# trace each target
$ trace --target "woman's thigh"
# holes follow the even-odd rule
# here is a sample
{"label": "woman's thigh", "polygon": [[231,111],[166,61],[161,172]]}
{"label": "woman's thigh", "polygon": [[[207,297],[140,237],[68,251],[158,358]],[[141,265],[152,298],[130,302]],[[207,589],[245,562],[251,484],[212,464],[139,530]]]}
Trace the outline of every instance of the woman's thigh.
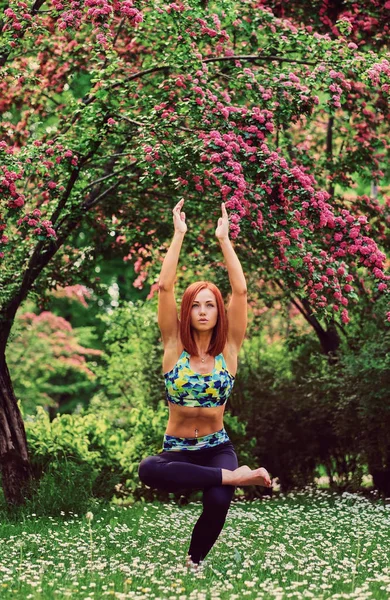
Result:
{"label": "woman's thigh", "polygon": [[164,452],[159,455],[151,456],[144,458],[139,465],[138,472],[140,480],[147,485],[151,487],[173,492],[189,489],[202,489],[221,483],[221,469],[201,463],[200,456],[196,458],[190,455],[194,453],[185,452]]}
{"label": "woman's thigh", "polygon": [[148,456],[141,461],[138,468],[138,474],[141,481],[148,486],[152,488],[162,489],[168,491],[176,491],[176,485],[171,482],[168,483],[166,475],[166,467],[171,461],[167,458],[160,455],[155,455],[153,456]]}
{"label": "woman's thigh", "polygon": [[[230,485],[218,485],[205,488],[203,494],[203,500],[204,514],[213,519],[216,525],[224,520],[234,494],[235,487]],[[212,455],[206,465],[229,470],[235,470],[238,466],[238,460],[233,445],[230,443],[221,446],[216,453]]]}
{"label": "woman's thigh", "polygon": [[229,443],[223,444],[219,447],[215,447],[215,452],[212,453],[207,461],[207,466],[214,467],[219,467],[228,470],[235,470],[238,466],[238,461],[237,456],[235,452],[233,444],[230,441]]}

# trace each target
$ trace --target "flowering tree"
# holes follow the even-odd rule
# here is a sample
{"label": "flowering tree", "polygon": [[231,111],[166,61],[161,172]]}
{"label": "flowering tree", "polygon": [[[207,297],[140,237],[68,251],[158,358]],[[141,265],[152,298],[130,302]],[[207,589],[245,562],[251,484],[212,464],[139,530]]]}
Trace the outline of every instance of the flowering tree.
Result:
{"label": "flowering tree", "polygon": [[343,36],[345,30],[346,23],[351,41],[361,46],[368,44],[371,47],[380,48],[388,44],[390,29],[389,15],[390,11],[390,2],[386,0],[363,0],[358,3],[354,0],[296,0],[292,2],[284,2],[280,0],[266,0],[262,5],[270,7],[276,16],[292,19],[296,23],[303,23],[321,33],[328,33],[333,37]]}
{"label": "flowering tree", "polygon": [[245,272],[277,283],[296,303],[315,328],[327,352],[338,347],[334,323],[348,324],[348,305],[368,298],[372,301],[389,294],[385,250],[390,201],[380,190],[387,177],[390,63],[382,44],[374,50],[351,34],[357,25],[344,17],[338,25],[337,34],[324,32],[325,23],[299,24],[305,6],[285,19],[277,3],[220,1],[150,2],[127,0],[53,0],[52,4],[37,0],[31,8],[23,1],[12,0],[3,13],[1,100],[1,152],[0,259],[1,303],[0,322],[1,464],[6,499],[19,503],[30,475],[24,428],[15,400],[5,358],[6,345],[17,309],[30,292],[40,295],[46,290],[83,280],[94,289],[93,258],[104,249],[116,247],[126,260],[134,260],[140,287],[152,271],[160,246],[171,234],[173,196],[186,196],[186,212],[194,220],[189,236],[202,251],[211,252],[204,233],[216,220],[222,199],[230,211],[230,236],[242,245]]}

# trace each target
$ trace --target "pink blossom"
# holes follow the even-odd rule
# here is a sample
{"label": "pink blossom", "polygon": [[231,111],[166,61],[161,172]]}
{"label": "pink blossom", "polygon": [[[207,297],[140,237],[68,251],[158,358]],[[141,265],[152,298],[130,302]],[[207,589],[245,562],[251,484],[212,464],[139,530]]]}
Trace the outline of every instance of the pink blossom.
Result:
{"label": "pink blossom", "polygon": [[373,275],[377,278],[382,279],[384,278],[384,274],[383,271],[376,267],[373,270]]}
{"label": "pink blossom", "polygon": [[232,223],[230,223],[230,228],[229,226],[230,234],[232,239],[236,239],[238,237],[240,230],[240,226],[236,224]]}

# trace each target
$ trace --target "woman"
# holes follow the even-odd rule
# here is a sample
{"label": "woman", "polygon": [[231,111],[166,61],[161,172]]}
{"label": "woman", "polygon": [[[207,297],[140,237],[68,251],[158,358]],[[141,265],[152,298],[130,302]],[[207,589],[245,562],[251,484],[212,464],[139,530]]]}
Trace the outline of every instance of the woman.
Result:
{"label": "woman", "polygon": [[256,485],[271,486],[270,476],[264,467],[252,470],[247,465],[239,468],[234,448],[223,426],[223,413],[229,395],[233,387],[237,365],[237,357],[244,338],[247,322],[247,306],[246,283],[240,263],[228,237],[229,223],[224,202],[216,231],[227,265],[232,291],[230,303],[226,311],[219,288],[208,282],[194,282],[184,292],[181,307],[181,318],[179,322],[174,293],[174,284],[180,249],[186,232],[185,213],[181,211],[184,203],[182,198],[173,210],[174,238],[164,260],[159,280],[158,322],[162,336],[164,348],[163,367],[169,411],[169,418],[161,453],[142,460],[139,466],[139,477],[147,486],[173,492],[188,489],[203,489],[203,511],[193,530],[187,558],[187,565],[196,567],[212,548],[222,529],[236,486]]}

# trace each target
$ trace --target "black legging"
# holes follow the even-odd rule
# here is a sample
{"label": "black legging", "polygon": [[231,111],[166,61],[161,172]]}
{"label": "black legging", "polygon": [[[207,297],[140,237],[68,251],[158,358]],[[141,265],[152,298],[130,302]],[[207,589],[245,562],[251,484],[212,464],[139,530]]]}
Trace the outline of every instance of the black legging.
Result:
{"label": "black legging", "polygon": [[235,487],[230,485],[221,485],[222,479],[221,469],[233,470],[238,467],[237,457],[232,443],[230,441],[213,447],[197,450],[171,451],[163,451],[159,455],[147,457],[141,461],[138,471],[141,481],[150,487],[172,492],[191,489],[203,489],[203,511],[194,527],[188,553],[194,563],[199,563],[208,553],[217,539],[223,527],[234,492]]}

